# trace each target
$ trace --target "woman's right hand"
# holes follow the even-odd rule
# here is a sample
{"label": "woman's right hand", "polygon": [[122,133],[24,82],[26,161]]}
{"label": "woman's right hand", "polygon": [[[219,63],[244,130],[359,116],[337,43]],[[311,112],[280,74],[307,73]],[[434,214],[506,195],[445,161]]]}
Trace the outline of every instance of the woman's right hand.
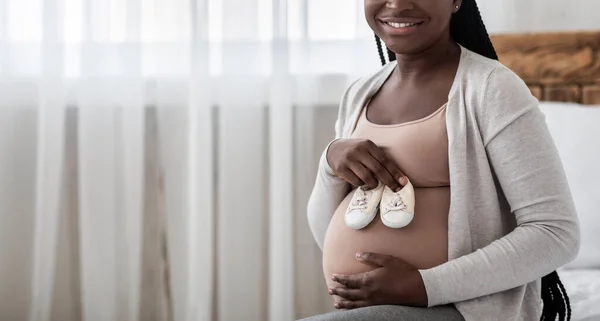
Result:
{"label": "woman's right hand", "polygon": [[331,144],[326,155],[327,160],[336,175],[355,186],[366,186],[372,189],[378,187],[378,180],[393,190],[398,191],[408,182],[404,175],[396,165],[381,149],[370,140],[362,139],[338,139]]}

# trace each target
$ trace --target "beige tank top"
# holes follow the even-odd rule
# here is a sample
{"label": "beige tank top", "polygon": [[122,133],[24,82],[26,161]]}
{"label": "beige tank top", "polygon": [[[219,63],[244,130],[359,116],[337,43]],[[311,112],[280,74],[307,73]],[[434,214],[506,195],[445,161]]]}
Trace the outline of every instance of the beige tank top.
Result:
{"label": "beige tank top", "polygon": [[323,267],[325,279],[330,287],[335,286],[331,278],[333,273],[350,274],[363,273],[373,269],[373,267],[362,264],[355,259],[355,253],[359,251],[380,253],[399,257],[418,268],[423,269],[431,268],[446,262],[448,257],[448,214],[450,203],[450,194],[448,152],[448,142],[446,126],[446,104],[432,114],[422,119],[395,125],[380,125],[371,123],[367,118],[366,107],[362,111],[352,137],[369,139],[382,148],[412,182],[415,188],[415,217],[409,225],[400,229],[392,229],[385,226],[378,215],[371,224],[361,230],[353,230],[345,225],[344,215],[353,193],[349,193],[336,210],[330,222],[326,235],[323,250]]}
{"label": "beige tank top", "polygon": [[368,138],[385,151],[396,163],[403,172],[411,181],[415,187],[449,187],[448,142],[446,124],[446,104],[427,117],[414,121],[392,125],[379,125],[370,122],[367,117],[367,105],[363,110],[352,135],[353,138]]}

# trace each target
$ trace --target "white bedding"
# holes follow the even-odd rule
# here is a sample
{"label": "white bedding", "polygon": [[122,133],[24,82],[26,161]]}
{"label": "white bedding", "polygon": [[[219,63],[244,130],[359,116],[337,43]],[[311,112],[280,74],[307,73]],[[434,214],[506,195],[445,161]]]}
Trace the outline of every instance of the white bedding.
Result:
{"label": "white bedding", "polygon": [[581,230],[581,248],[577,258],[558,272],[571,299],[572,321],[600,321],[600,246],[600,232],[600,218],[598,214],[600,188],[597,183],[600,178],[600,151],[597,140],[600,135],[600,106],[591,107],[568,103],[556,103],[542,102],[540,106],[544,113],[551,133],[555,141],[567,175],[580,222]]}
{"label": "white bedding", "polygon": [[581,269],[600,268],[600,231],[600,216],[597,211],[600,206],[600,186],[598,182],[600,178],[600,150],[598,142],[600,135],[600,106],[594,107],[585,107],[577,104],[559,103],[550,103],[546,102],[541,104],[541,109],[546,115],[546,119],[551,133],[557,146],[570,186],[580,223],[581,231],[581,247],[577,258],[565,267],[573,269]]}
{"label": "white bedding", "polygon": [[600,269],[584,269],[580,270],[560,270],[559,275],[571,300],[572,314],[572,321],[600,321]]}

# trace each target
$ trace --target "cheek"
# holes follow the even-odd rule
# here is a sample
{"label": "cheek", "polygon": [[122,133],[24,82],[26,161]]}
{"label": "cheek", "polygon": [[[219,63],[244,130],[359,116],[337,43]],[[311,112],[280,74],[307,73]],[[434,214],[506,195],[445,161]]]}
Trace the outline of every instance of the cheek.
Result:
{"label": "cheek", "polygon": [[[375,17],[377,15],[377,11],[380,10],[381,4],[381,0],[364,0],[364,6],[365,18],[367,22],[372,29],[376,28],[376,24]],[[385,6],[385,1],[384,4]]]}
{"label": "cheek", "polygon": [[431,40],[436,39],[441,35],[444,34],[446,29],[449,28],[450,20],[452,15],[452,11],[449,11],[449,6],[438,4],[430,9],[429,14],[430,19],[428,23],[426,32],[427,34],[426,38]]}
{"label": "cheek", "polygon": [[454,5],[452,1],[447,3],[443,2],[438,2],[432,12],[436,12],[433,16],[433,20],[435,25],[442,28],[448,25],[450,21],[453,11]]}
{"label": "cheek", "polygon": [[438,26],[447,24],[452,13],[454,9],[454,1],[450,0],[422,0],[420,3],[420,9],[422,10],[423,14],[429,17],[430,24],[437,27]]}

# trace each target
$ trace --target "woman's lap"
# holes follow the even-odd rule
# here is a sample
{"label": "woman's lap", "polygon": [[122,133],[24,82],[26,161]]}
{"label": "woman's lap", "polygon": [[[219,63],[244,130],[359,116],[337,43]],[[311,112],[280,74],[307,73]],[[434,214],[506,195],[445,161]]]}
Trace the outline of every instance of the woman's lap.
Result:
{"label": "woman's lap", "polygon": [[338,311],[322,315],[311,317],[299,321],[356,321],[365,320],[388,321],[435,321],[439,320],[448,321],[465,321],[460,313],[452,306],[444,306],[428,308],[419,308],[399,306],[374,306],[365,308],[343,311]]}

